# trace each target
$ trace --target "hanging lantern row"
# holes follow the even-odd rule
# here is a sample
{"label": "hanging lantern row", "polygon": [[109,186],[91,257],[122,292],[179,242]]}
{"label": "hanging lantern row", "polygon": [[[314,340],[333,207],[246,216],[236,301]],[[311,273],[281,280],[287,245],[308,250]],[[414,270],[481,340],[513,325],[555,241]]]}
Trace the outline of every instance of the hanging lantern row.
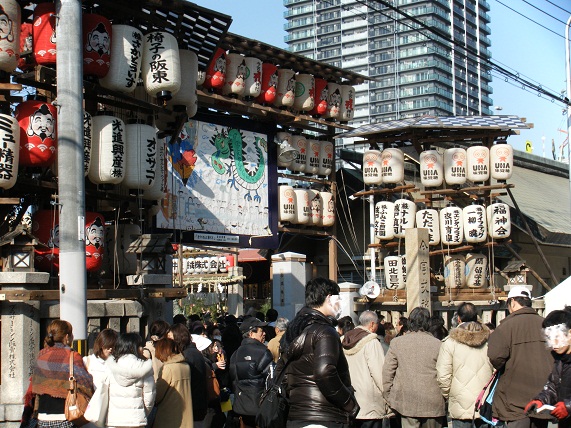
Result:
{"label": "hanging lantern row", "polygon": [[[444,182],[448,185],[457,186],[462,185],[468,180],[474,182],[485,182],[491,178],[500,181],[505,181],[511,178],[513,170],[513,149],[511,145],[503,143],[497,143],[489,149],[485,146],[472,146],[467,149],[455,148],[446,149],[443,155],[436,150],[426,150],[420,153],[420,173],[421,183],[426,187],[441,187]],[[365,152],[363,156],[363,177],[365,184],[374,185],[402,183],[404,179],[404,153],[398,148],[388,148],[383,151],[372,149]]]}
{"label": "hanging lantern row", "polygon": [[278,168],[282,169],[286,168],[294,172],[303,172],[307,174],[316,175],[326,177],[331,174],[333,166],[334,148],[334,144],[329,141],[320,141],[313,139],[309,139],[302,135],[293,135],[287,132],[278,132],[276,136],[276,141],[279,145],[278,152]]}
{"label": "hanging lantern row", "polygon": [[[203,274],[227,273],[229,269],[234,266],[234,255],[222,255],[224,256],[200,257],[186,257],[182,259],[182,272],[184,275]],[[179,259],[173,257],[173,274],[180,274],[179,263]]]}
{"label": "hanging lantern row", "polygon": [[313,189],[297,188],[286,185],[279,185],[279,192],[278,200],[279,208],[279,221],[283,223],[310,225],[329,227],[333,226],[335,222],[335,204],[332,192],[318,191]]}
{"label": "hanging lantern row", "polygon": [[451,288],[485,288],[488,284],[487,276],[488,260],[486,255],[478,253],[469,253],[465,256],[461,255],[444,256],[444,282],[446,287]]}
{"label": "hanging lantern row", "polygon": [[486,207],[476,204],[471,205],[461,208],[454,206],[443,207],[440,211],[431,208],[418,210],[413,202],[407,199],[400,199],[394,202],[388,201],[380,201],[375,205],[374,218],[374,230],[376,238],[380,240],[391,240],[395,238],[404,238],[406,229],[415,227],[429,229],[429,245],[461,245],[464,240],[468,243],[474,244],[486,242],[487,238],[498,239],[505,239],[511,235],[511,222],[509,206],[504,203],[495,203]]}

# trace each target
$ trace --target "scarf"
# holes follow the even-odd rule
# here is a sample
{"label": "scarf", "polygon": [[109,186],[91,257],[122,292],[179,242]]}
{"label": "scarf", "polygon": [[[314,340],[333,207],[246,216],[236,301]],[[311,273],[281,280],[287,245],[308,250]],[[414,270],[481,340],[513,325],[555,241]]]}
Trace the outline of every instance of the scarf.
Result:
{"label": "scarf", "polygon": [[[53,346],[42,349],[38,355],[32,377],[32,393],[38,395],[46,394],[56,398],[66,398],[69,390],[69,364],[71,348],[61,343],[57,343]],[[77,389],[89,397],[93,395],[93,382],[91,374],[88,373],[84,365],[81,355],[73,351],[74,376],[77,382]]]}

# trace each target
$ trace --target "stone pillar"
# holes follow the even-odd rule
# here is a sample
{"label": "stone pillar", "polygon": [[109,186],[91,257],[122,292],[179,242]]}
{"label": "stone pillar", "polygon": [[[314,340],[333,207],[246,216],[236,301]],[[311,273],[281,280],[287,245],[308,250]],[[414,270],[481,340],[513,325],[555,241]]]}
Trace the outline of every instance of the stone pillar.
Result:
{"label": "stone pillar", "polygon": [[406,288],[407,294],[407,311],[410,315],[411,310],[419,306],[426,308],[432,313],[432,308],[430,292],[430,275],[429,252],[429,240],[428,229],[422,228],[407,228],[405,234],[406,261],[407,267],[407,284]]}
{"label": "stone pillar", "polygon": [[341,304],[342,310],[341,317],[346,316],[351,316],[355,325],[358,325],[358,314],[354,311],[355,302],[355,298],[359,298],[360,296],[358,292],[360,286],[354,283],[347,282],[339,283],[340,291]]}
{"label": "stone pillar", "polygon": [[272,298],[273,308],[277,310],[279,315],[292,320],[297,312],[305,305],[305,285],[309,277],[308,271],[306,268],[306,255],[290,252],[277,254],[272,256],[273,283]]}
{"label": "stone pillar", "polygon": [[[243,285],[243,280],[237,280],[236,282],[228,284],[228,298],[227,303],[228,309],[228,313],[233,315],[237,317],[244,314],[243,297],[244,286]],[[235,266],[230,268],[228,273],[230,277],[242,277],[243,273],[243,268]]]}

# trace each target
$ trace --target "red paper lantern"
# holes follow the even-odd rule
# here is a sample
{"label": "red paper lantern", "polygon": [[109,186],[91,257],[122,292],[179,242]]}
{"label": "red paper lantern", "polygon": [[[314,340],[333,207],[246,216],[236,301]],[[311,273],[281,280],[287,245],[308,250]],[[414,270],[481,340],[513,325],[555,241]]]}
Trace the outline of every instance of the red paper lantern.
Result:
{"label": "red paper lantern", "polygon": [[273,104],[275,100],[277,94],[278,74],[276,65],[269,63],[262,63],[262,74],[261,93],[256,99],[259,103],[264,104]]}
{"label": "red paper lantern", "polygon": [[317,115],[319,116],[323,115],[327,112],[328,102],[328,82],[324,79],[315,77],[315,104],[313,109],[309,112],[313,115]]}
{"label": "red paper lantern", "polygon": [[19,104],[16,109],[15,116],[20,126],[20,153],[19,164],[26,166],[38,166],[45,167],[49,166],[54,162],[57,148],[56,120],[57,116],[57,111],[55,107],[47,102],[42,101],[31,100]]}
{"label": "red paper lantern", "polygon": [[20,44],[20,32],[21,10],[17,1],[13,0],[1,1],[0,8],[0,70],[11,72],[15,70],[18,64],[20,52],[19,46]]}
{"label": "red paper lantern", "polygon": [[215,53],[212,59],[207,68],[206,73],[206,77],[203,86],[209,89],[222,89],[224,85],[225,81],[226,69],[226,53],[222,48],[218,48]]}
{"label": "red paper lantern", "polygon": [[34,59],[37,64],[44,65],[56,65],[56,35],[55,30],[56,28],[55,3],[39,3],[34,10],[33,19],[33,30],[32,34]]}
{"label": "red paper lantern", "polygon": [[[20,54],[31,53],[33,49],[33,25],[29,23],[21,23],[20,38]],[[33,57],[30,54],[23,58],[21,56],[18,61],[18,68],[24,71],[33,67],[34,63]]]}
{"label": "red paper lantern", "polygon": [[83,71],[85,76],[93,76],[99,78],[106,76],[110,68],[112,28],[110,21],[103,16],[96,14],[84,14],[82,22],[83,46]]}
{"label": "red paper lantern", "polygon": [[91,212],[86,212],[85,223],[86,262],[86,270],[90,272],[99,270],[102,265],[104,250],[104,246],[105,242],[104,235],[105,222],[103,216],[97,213]]}

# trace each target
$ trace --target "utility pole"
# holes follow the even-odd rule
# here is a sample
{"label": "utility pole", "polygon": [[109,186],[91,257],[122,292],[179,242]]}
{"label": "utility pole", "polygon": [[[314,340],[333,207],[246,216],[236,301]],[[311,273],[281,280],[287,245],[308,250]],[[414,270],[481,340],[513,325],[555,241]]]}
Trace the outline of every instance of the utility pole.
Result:
{"label": "utility pole", "polygon": [[[566,76],[567,98],[567,117],[568,139],[571,135],[571,107],[570,103],[571,93],[571,59],[569,39],[569,34],[571,22],[571,14],[566,22],[565,31],[565,42],[566,64]],[[571,144],[567,144],[568,152],[569,180],[570,202],[571,200]],[[571,211],[571,204],[570,207]]]}

